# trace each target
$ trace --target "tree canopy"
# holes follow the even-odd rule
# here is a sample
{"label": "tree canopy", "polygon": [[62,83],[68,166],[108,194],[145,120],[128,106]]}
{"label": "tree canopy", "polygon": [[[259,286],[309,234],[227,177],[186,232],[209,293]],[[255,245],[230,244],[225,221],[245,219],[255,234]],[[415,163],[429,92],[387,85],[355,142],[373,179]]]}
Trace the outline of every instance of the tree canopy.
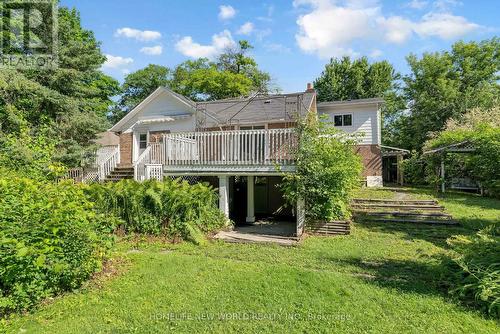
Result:
{"label": "tree canopy", "polygon": [[214,61],[204,58],[193,60],[188,60],[178,65],[173,69],[159,65],[150,65],[127,76],[122,87],[123,92],[111,118],[113,122],[117,121],[160,86],[167,86],[176,92],[196,101],[213,100],[243,96],[247,96],[255,92],[267,93],[271,88],[271,78],[269,74],[259,69],[255,60],[247,54],[253,48],[248,41],[240,40],[237,47],[227,49]]}
{"label": "tree canopy", "polygon": [[[32,70],[0,69],[0,154],[6,157],[3,161],[7,163],[17,161],[15,166],[29,164],[39,156],[49,155],[52,161],[58,161],[71,165],[77,164],[82,153],[91,143],[97,132],[103,131],[109,126],[106,116],[112,103],[111,97],[119,92],[119,83],[99,70],[105,59],[100,49],[100,45],[92,32],[82,28],[79,12],[61,6],[58,10],[59,30],[58,50],[59,60],[59,67],[47,70]],[[52,143],[38,146],[32,143]],[[41,169],[46,168],[46,160],[42,159],[45,165]]]}
{"label": "tree canopy", "polygon": [[421,150],[425,142],[431,137],[432,133],[443,130],[447,121],[451,119],[460,119],[468,111],[474,108],[490,108],[499,102],[500,87],[498,82],[500,67],[500,41],[497,37],[483,42],[459,42],[454,44],[451,51],[432,53],[426,53],[420,58],[413,54],[407,57],[411,73],[405,76],[403,93],[409,109],[400,109],[389,125],[387,140],[393,145],[410,149]]}
{"label": "tree canopy", "polygon": [[384,61],[377,62],[370,64],[366,57],[353,60],[347,56],[340,59],[332,58],[329,63],[325,65],[325,69],[318,78],[314,81],[314,85],[317,91],[319,102],[328,101],[337,101],[379,97],[383,97],[394,89],[395,82],[398,76],[390,62]]}

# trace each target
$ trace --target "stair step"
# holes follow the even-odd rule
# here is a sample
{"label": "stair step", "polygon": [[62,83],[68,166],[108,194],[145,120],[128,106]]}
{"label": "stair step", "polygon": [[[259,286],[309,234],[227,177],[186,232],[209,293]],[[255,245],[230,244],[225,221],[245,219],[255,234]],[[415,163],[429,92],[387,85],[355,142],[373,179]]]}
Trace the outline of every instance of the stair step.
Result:
{"label": "stair step", "polygon": [[341,231],[323,230],[306,230],[307,233],[314,234],[333,235],[349,235],[350,233],[350,231]]}
{"label": "stair step", "polygon": [[417,223],[421,224],[442,225],[457,225],[459,224],[455,221],[451,220],[430,220],[408,219],[399,219],[393,218],[395,219],[387,218],[372,218],[368,219],[368,221],[377,222],[381,222],[402,223]]}
{"label": "stair step", "polygon": [[390,215],[398,217],[432,217],[439,218],[437,217],[447,218],[451,219],[453,217],[451,215],[444,213],[424,213],[412,212],[414,213],[408,212],[395,211],[383,212],[371,212],[366,211],[362,212],[363,215],[374,216],[388,216]]}
{"label": "stair step", "polygon": [[444,210],[444,207],[436,205],[414,205],[394,204],[356,204],[352,205],[353,208],[364,209],[388,208],[407,209],[412,209],[419,210],[417,209],[426,210],[440,210],[440,211]]}
{"label": "stair step", "polygon": [[357,198],[352,200],[353,202],[357,204],[361,204],[364,202],[368,203],[395,204],[413,204],[419,205],[417,204],[428,205],[436,204],[439,203],[435,200],[395,200],[373,199],[363,199]]}

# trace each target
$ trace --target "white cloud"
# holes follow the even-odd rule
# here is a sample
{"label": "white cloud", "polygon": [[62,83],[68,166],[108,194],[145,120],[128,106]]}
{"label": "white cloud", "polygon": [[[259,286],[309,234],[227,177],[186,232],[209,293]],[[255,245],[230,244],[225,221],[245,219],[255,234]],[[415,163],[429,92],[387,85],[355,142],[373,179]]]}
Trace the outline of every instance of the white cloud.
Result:
{"label": "white cloud", "polygon": [[415,30],[421,37],[438,37],[442,39],[453,39],[458,38],[480,28],[480,25],[470,22],[465,18],[461,16],[455,16],[451,14],[443,13],[429,13],[424,15],[421,22],[416,25]]}
{"label": "white cloud", "polygon": [[387,18],[381,17],[376,20],[383,32],[385,40],[391,43],[400,44],[406,42],[411,36],[413,32],[414,25],[411,21],[399,16],[394,16]]}
{"label": "white cloud", "polygon": [[219,19],[224,20],[228,20],[236,16],[236,11],[232,6],[228,5],[222,5],[220,6],[219,7],[219,13],[218,15]]}
{"label": "white cloud", "polygon": [[418,0],[413,0],[409,2],[406,6],[411,8],[413,9],[420,10],[424,8],[428,5],[428,1]]}
{"label": "white cloud", "polygon": [[[294,7],[307,6],[307,12],[299,16],[296,22],[299,28],[298,32],[295,36],[298,46],[307,53],[313,53],[325,58],[334,56],[351,55],[358,54],[352,48],[352,44],[359,41],[376,40],[381,34],[388,43],[400,44],[406,42],[415,34],[423,38],[433,37],[443,39],[455,39],[481,28],[478,24],[468,21],[465,17],[457,16],[447,12],[439,12],[431,11],[424,15],[418,20],[414,20],[401,16],[384,16],[379,0],[294,0]],[[456,5],[457,0],[439,0],[434,3],[434,8]],[[424,1],[411,1],[414,6],[422,6]]]}
{"label": "white cloud", "polygon": [[373,22],[380,14],[380,9],[378,6],[361,8],[357,3],[350,6],[341,7],[336,5],[334,1],[324,0],[297,0],[293,2],[295,6],[306,5],[312,6],[312,11],[307,14],[301,16],[296,20],[299,27],[299,32],[295,37],[300,48],[305,51],[311,53],[317,53],[322,57],[339,56],[347,54],[353,55],[354,51],[348,47],[349,43],[356,39],[366,37],[368,33],[372,30]]}
{"label": "white cloud", "polygon": [[132,38],[141,41],[153,41],[161,38],[162,36],[160,32],[154,31],[149,31],[147,30],[143,31],[136,29],[125,27],[123,28],[117,29],[116,33],[115,34],[116,36],[121,37]]}
{"label": "white cloud", "polygon": [[163,52],[163,47],[160,45],[156,46],[150,47],[145,47],[141,48],[140,52],[145,54],[148,55],[161,55]]}
{"label": "white cloud", "polygon": [[381,50],[377,49],[373,50],[369,55],[369,57],[375,59],[380,57],[384,54],[383,53]]}
{"label": "white cloud", "polygon": [[112,68],[114,69],[122,67],[129,64],[133,63],[134,60],[131,58],[126,58],[119,56],[115,56],[107,54],[105,55],[107,59],[105,63],[104,62],[103,67],[108,68]]}
{"label": "white cloud", "polygon": [[254,30],[254,24],[251,22],[246,22],[238,29],[237,33],[243,35],[250,35]]}
{"label": "white cloud", "polygon": [[122,72],[122,74],[127,75],[131,73],[132,72],[128,69],[123,69]]}
{"label": "white cloud", "polygon": [[177,42],[175,46],[176,50],[184,55],[195,59],[203,57],[209,58],[213,58],[220,54],[227,48],[236,46],[236,44],[232,37],[231,33],[227,30],[225,30],[218,34],[212,35],[212,43],[209,45],[204,45],[194,42],[191,36],[186,36],[181,39]]}

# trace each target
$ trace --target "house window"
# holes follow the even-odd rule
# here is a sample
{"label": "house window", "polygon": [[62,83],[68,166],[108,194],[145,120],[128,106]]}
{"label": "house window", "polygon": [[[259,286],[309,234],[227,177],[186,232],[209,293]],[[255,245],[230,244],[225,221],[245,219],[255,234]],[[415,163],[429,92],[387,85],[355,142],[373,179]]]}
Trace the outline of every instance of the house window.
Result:
{"label": "house window", "polygon": [[265,126],[263,125],[261,126],[240,126],[240,130],[258,130],[265,129]]}
{"label": "house window", "polygon": [[146,149],[147,147],[147,134],[140,134],[139,139],[139,148],[142,149]]}
{"label": "house window", "polygon": [[352,126],[352,114],[347,114],[343,115],[335,115],[334,118],[334,126],[338,127],[345,126]]}

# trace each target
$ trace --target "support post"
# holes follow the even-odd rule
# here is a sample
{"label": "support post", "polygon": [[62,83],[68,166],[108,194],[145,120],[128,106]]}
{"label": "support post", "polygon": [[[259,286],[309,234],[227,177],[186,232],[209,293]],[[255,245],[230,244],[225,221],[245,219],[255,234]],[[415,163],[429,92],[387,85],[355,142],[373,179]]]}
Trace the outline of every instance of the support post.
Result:
{"label": "support post", "polygon": [[397,157],[397,183],[402,186],[404,185],[404,174],[401,167],[401,164],[403,160],[403,156],[400,154],[398,154]]}
{"label": "support post", "polygon": [[299,198],[297,202],[296,219],[297,217],[297,237],[301,237],[304,232],[305,224],[305,201],[303,198]]}
{"label": "support post", "polygon": [[249,223],[254,223],[255,221],[255,216],[254,197],[255,177],[253,176],[248,176],[247,179],[247,213],[246,222]]}
{"label": "support post", "polygon": [[441,189],[442,193],[445,193],[445,166],[444,157],[442,157],[441,160],[441,180],[442,178]]}
{"label": "support post", "polygon": [[221,175],[220,177],[219,175],[219,208],[225,215],[225,216],[229,218],[229,176],[225,175]]}

